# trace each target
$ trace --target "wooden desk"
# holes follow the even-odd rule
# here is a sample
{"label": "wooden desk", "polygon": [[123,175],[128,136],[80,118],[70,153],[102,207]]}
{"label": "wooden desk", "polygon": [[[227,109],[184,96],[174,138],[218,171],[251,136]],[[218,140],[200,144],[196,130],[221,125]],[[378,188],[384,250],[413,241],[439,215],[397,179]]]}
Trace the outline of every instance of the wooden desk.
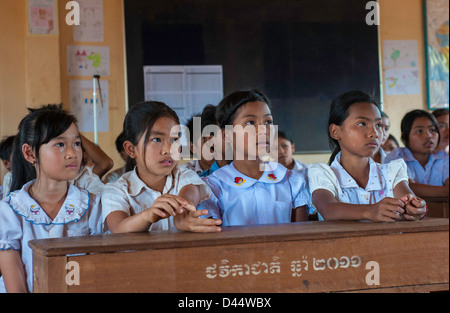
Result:
{"label": "wooden desk", "polygon": [[[221,233],[207,234],[176,232],[170,233],[158,232],[37,240],[29,243],[33,250],[34,266],[34,292],[41,292],[253,292],[328,292],[379,291],[383,292],[402,291],[408,292],[445,290],[449,289],[449,220],[428,218],[417,222],[376,223],[368,222],[311,222],[258,226],[234,227],[224,228]],[[80,284],[68,286],[65,279],[68,272],[65,265],[72,260],[79,264]],[[366,277],[374,268],[365,269],[370,261],[379,262],[380,285],[367,285]]]}
{"label": "wooden desk", "polygon": [[447,197],[429,197],[425,198],[422,198],[426,201],[428,209],[428,216],[430,217],[445,218],[449,218],[449,198]]}

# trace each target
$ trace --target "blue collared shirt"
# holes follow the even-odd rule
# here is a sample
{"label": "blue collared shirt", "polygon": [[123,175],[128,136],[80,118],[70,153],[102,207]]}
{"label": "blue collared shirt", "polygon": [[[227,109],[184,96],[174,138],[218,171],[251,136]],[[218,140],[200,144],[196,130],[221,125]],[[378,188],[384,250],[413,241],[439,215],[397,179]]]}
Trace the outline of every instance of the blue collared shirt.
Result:
{"label": "blue collared shirt", "polygon": [[403,158],[407,166],[407,172],[410,180],[416,183],[426,184],[436,186],[443,186],[449,177],[449,156],[445,151],[441,151],[435,154],[431,154],[427,163],[424,167],[415,159],[411,151],[407,148],[397,148],[386,157],[385,162],[386,163],[396,159]]}
{"label": "blue collared shirt", "polygon": [[239,172],[232,163],[216,170],[213,174],[204,178],[204,180],[210,187],[212,191],[211,198],[201,203],[197,209],[206,209],[210,212],[207,217],[221,218],[224,226],[246,225],[257,224],[289,223],[291,220],[292,209],[302,206],[308,205],[309,193],[305,177],[300,173],[288,170],[279,163],[270,162],[265,164],[265,170],[262,176],[258,180],[249,177]]}

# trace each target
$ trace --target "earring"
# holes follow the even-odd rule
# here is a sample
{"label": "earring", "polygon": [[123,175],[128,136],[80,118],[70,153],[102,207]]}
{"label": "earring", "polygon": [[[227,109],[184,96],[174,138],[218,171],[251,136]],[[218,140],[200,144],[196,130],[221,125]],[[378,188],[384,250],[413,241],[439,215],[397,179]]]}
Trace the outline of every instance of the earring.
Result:
{"label": "earring", "polygon": [[35,160],[33,160],[32,165],[34,167],[36,163],[35,164]]}

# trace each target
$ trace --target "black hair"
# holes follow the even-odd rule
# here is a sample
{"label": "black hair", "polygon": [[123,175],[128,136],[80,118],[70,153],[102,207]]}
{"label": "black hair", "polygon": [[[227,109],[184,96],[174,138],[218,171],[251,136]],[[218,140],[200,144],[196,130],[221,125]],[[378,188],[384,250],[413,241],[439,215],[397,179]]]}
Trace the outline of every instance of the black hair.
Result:
{"label": "black hair", "polygon": [[286,133],[287,132],[282,131],[278,131],[278,138],[286,139],[287,140],[292,144],[294,144],[294,142],[291,136]]}
{"label": "black hair", "polygon": [[118,136],[115,141],[116,150],[120,153],[120,152],[124,151],[123,142],[124,144],[125,139],[125,135],[123,131],[118,135]]}
{"label": "black hair", "polygon": [[445,115],[449,115],[449,110],[445,108],[442,108],[438,109],[434,110],[433,109],[432,114],[436,119],[441,116]]}
{"label": "black hair", "polygon": [[374,98],[367,94],[361,91],[355,90],[353,91],[345,92],[334,99],[331,104],[329,114],[327,133],[331,150],[333,151],[329,160],[328,165],[332,165],[331,164],[336,156],[341,150],[338,141],[332,138],[328,128],[333,124],[341,126],[348,116],[349,114],[349,109],[352,104],[361,102],[364,103],[372,103],[381,111],[377,102]]}
{"label": "black hair", "polygon": [[409,112],[403,117],[403,118],[401,122],[401,139],[404,144],[408,149],[409,147],[409,136],[414,122],[417,118],[424,117],[428,118],[432,123],[438,135],[438,145],[440,141],[440,134],[438,124],[435,117],[430,113],[426,111],[422,110],[414,110]]}
{"label": "black hair", "polygon": [[399,147],[400,147],[398,140],[391,134],[390,133],[387,140],[393,140],[395,144]]}
{"label": "black hair", "polygon": [[271,104],[269,100],[263,93],[259,91],[254,89],[249,91],[236,91],[230,94],[221,100],[216,109],[216,119],[218,124],[221,129],[224,129],[226,125],[232,125],[236,115],[238,109],[245,104],[251,102],[256,102],[258,101],[266,103],[270,109],[272,109]]}
{"label": "black hair", "polygon": [[[176,123],[179,124],[179,119],[175,111],[164,103],[156,101],[148,101],[146,102],[141,102],[133,105],[127,113],[124,120],[123,127],[124,136],[126,141],[130,141],[135,146],[137,145],[141,137],[144,136],[144,146],[147,144],[150,136],[152,127],[157,120],[162,117],[168,117],[173,118]],[[132,171],[136,165],[136,161],[128,156],[126,164],[126,171]]]}
{"label": "black hair", "polygon": [[16,136],[7,136],[9,137],[5,137],[0,143],[0,159],[2,160],[9,161],[11,160],[11,156],[14,140]]}
{"label": "black hair", "polygon": [[25,159],[22,150],[23,144],[28,144],[34,152],[36,159],[36,164],[40,164],[39,154],[40,148],[43,144],[47,144],[49,141],[65,132],[71,125],[77,123],[76,118],[62,109],[62,104],[49,104],[36,109],[28,109],[29,113],[20,123],[18,129],[18,133],[14,142],[12,157],[12,179],[11,192],[22,188],[22,186],[31,180],[36,178],[36,172],[34,166]]}

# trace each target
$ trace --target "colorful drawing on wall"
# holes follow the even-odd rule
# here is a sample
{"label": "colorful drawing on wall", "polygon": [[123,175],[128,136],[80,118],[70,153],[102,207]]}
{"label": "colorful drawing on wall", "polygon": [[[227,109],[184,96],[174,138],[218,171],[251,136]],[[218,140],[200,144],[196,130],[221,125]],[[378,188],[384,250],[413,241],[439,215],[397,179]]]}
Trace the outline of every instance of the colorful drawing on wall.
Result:
{"label": "colorful drawing on wall", "polygon": [[399,95],[420,94],[420,79],[419,75],[420,71],[418,67],[418,44],[416,40],[383,40],[383,54],[384,80],[385,91],[386,95]]}
{"label": "colorful drawing on wall", "polygon": [[[94,113],[93,109],[93,84],[92,80],[70,80],[69,86],[70,96],[70,112],[78,119],[78,126],[81,132],[94,132],[94,122],[93,117]],[[107,80],[100,80],[101,92],[103,104],[101,103],[99,95],[100,91],[97,88],[97,123],[99,132],[109,132],[109,100],[108,95],[109,85]]]}
{"label": "colorful drawing on wall", "polygon": [[427,91],[428,105],[429,109],[445,108],[449,108],[449,4],[448,0],[425,0],[425,32],[426,40],[425,42],[427,82]]}
{"label": "colorful drawing on wall", "polygon": [[35,35],[53,35],[57,34],[57,30],[56,7],[55,0],[28,0],[28,33]]}
{"label": "colorful drawing on wall", "polygon": [[67,46],[67,71],[68,75],[85,76],[91,76],[95,75],[108,76],[110,75],[109,47],[92,46]]}

